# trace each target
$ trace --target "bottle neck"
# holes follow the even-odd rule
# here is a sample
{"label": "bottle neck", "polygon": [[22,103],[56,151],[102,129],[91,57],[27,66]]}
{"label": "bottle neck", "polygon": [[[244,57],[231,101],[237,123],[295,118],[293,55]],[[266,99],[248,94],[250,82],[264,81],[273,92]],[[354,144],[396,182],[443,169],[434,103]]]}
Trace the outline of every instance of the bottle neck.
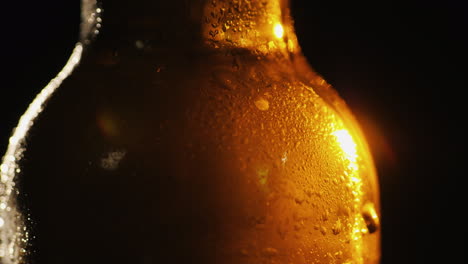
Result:
{"label": "bottle neck", "polygon": [[109,39],[113,41],[134,41],[151,42],[158,46],[172,48],[193,48],[226,49],[248,49],[260,54],[277,53],[296,53],[299,49],[289,13],[289,0],[265,0],[261,1],[245,0],[96,0],[82,0],[82,17],[81,42],[88,43],[95,39]]}

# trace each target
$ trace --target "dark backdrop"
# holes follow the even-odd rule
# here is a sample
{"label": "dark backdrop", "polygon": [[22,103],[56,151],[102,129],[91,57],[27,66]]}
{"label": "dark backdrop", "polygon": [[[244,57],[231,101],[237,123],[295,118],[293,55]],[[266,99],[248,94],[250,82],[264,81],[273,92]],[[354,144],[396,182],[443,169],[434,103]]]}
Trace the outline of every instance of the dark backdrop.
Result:
{"label": "dark backdrop", "polygon": [[[406,1],[376,1],[372,3],[345,1],[292,0],[293,14],[300,43],[312,66],[336,88],[355,113],[368,137],[378,168],[381,186],[383,215],[383,263],[462,263],[467,243],[466,219],[463,215],[467,207],[461,192],[468,174],[464,168],[466,149],[464,104],[465,72],[463,67],[466,62],[465,56],[468,12],[462,1],[448,0],[435,2],[410,0]],[[58,0],[36,1],[29,0],[3,3],[1,20],[0,122],[0,153],[5,151],[9,134],[20,116],[35,95],[64,65],[77,39],[79,18],[79,0]]]}

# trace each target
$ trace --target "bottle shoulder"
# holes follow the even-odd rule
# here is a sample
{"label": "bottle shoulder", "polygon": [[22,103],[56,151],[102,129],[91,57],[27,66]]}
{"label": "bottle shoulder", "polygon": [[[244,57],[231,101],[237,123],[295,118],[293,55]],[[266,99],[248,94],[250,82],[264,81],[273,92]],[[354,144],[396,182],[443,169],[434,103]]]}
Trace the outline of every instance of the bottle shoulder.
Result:
{"label": "bottle shoulder", "polygon": [[[314,137],[323,133],[330,134],[330,128],[339,123],[346,127],[355,123],[349,110],[330,85],[310,69],[300,57],[295,60],[281,56],[275,57],[263,57],[249,52],[237,51],[206,53],[181,52],[177,53],[141,50],[137,47],[124,49],[95,49],[86,54],[77,68],[62,84],[47,105],[41,119],[50,120],[51,124],[59,124],[68,120],[71,126],[79,120],[90,124],[81,126],[97,125],[103,134],[111,138],[138,139],[154,132],[167,123],[171,123],[174,129],[188,129],[202,133],[224,134],[232,130],[236,122],[240,122],[243,127],[252,127],[251,131],[262,131],[275,138],[272,132],[286,130],[289,136],[303,137],[310,134]],[[260,124],[271,127],[259,129],[252,129]],[[313,127],[313,132],[304,128]]]}
{"label": "bottle shoulder", "polygon": [[[319,75],[311,69],[302,54],[286,54],[274,53],[267,55],[255,51],[239,49],[217,50],[176,50],[172,49],[154,50],[151,46],[147,47],[137,41],[134,47],[128,45],[118,48],[107,47],[87,50],[84,55],[80,64],[61,86],[60,90],[70,92],[84,94],[105,94],[117,97],[124,93],[127,98],[164,90],[166,96],[170,93],[182,95],[186,93],[192,96],[196,93],[209,92],[215,93],[223,91],[232,95],[247,95],[251,93],[266,91],[272,86],[287,97],[305,96],[299,90],[304,89],[316,95],[333,108],[343,108],[342,111],[347,111],[347,107],[333,88]],[[298,91],[289,88],[296,86],[301,87]],[[75,88],[62,88],[68,86]]]}
{"label": "bottle shoulder", "polygon": [[[54,102],[64,102],[71,108],[74,104],[80,109],[95,107],[109,107],[128,110],[133,109],[140,115],[162,113],[193,112],[196,105],[219,107],[218,112],[230,105],[243,108],[257,107],[270,109],[265,113],[270,113],[274,109],[282,109],[283,114],[296,103],[300,105],[320,105],[333,111],[338,107],[340,112],[348,112],[346,105],[335,104],[334,100],[340,102],[339,96],[320,76],[307,69],[298,71],[298,67],[289,59],[281,58],[265,58],[254,54],[224,53],[207,54],[146,52],[135,50],[102,49],[85,54],[81,63],[57,90],[47,108],[51,108]],[[314,113],[318,110],[308,109]],[[310,74],[304,75],[305,70]],[[67,99],[58,99],[60,96]]]}

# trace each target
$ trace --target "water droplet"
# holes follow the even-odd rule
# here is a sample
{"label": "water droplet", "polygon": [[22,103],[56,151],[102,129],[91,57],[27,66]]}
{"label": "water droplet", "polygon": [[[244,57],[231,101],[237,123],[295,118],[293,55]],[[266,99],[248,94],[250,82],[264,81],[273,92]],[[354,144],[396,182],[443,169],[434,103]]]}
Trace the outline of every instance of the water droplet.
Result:
{"label": "water droplet", "polygon": [[101,167],[108,170],[114,170],[118,168],[119,164],[126,154],[126,151],[112,151],[108,153],[107,152],[107,156],[101,159]]}
{"label": "water droplet", "polygon": [[306,200],[304,198],[300,197],[296,197],[295,199],[295,203],[300,205]]}
{"label": "water droplet", "polygon": [[164,65],[161,65],[156,67],[156,72],[159,73],[167,69],[166,68]]}
{"label": "water droplet", "polygon": [[294,223],[294,229],[295,231],[299,231],[301,228],[301,226],[300,225],[296,223],[295,225]]}
{"label": "water droplet", "polygon": [[340,220],[338,219],[334,226],[332,227],[332,231],[334,235],[338,235],[342,230],[342,225]]}
{"label": "water droplet", "polygon": [[264,111],[268,110],[269,108],[269,103],[266,99],[259,97],[261,98],[259,98],[255,101],[255,105],[259,110]]}
{"label": "water droplet", "polygon": [[7,174],[6,173],[8,172],[9,168],[10,167],[6,164],[1,164],[0,168],[0,172],[3,173]]}
{"label": "water droplet", "polygon": [[236,71],[239,70],[240,66],[240,61],[238,57],[236,57],[238,56],[234,57],[232,64],[232,66]]}
{"label": "water droplet", "polygon": [[225,70],[218,70],[220,71],[215,71],[213,74],[213,81],[222,88],[229,90],[236,89],[236,83],[232,80],[235,80],[235,78],[232,73],[231,71]]}
{"label": "water droplet", "polygon": [[2,228],[4,226],[5,222],[3,218],[1,216],[0,219],[0,228]]}
{"label": "water droplet", "polygon": [[319,229],[322,234],[322,235],[326,235],[327,230],[326,229],[324,226],[320,226],[320,228]]}
{"label": "water droplet", "polygon": [[342,205],[340,207],[339,205],[338,211],[338,215],[348,217],[351,215],[351,209],[349,207]]}
{"label": "water droplet", "polygon": [[284,226],[278,226],[277,230],[277,234],[279,235],[282,240],[284,240],[285,239],[288,232],[286,227]]}
{"label": "water droplet", "polygon": [[143,41],[139,40],[136,40],[135,43],[135,47],[138,49],[143,49],[145,45]]}
{"label": "water droplet", "polygon": [[371,234],[375,232],[379,229],[380,223],[380,221],[374,205],[373,203],[369,202],[370,203],[366,203],[362,209],[362,217],[363,217],[366,224],[368,230]]}
{"label": "water droplet", "polygon": [[274,256],[278,254],[278,250],[274,248],[268,247],[269,248],[265,248],[262,250],[262,254],[266,256]]}
{"label": "water droplet", "polygon": [[320,219],[323,221],[327,221],[329,218],[329,213],[327,209],[321,216]]}
{"label": "water droplet", "polygon": [[287,154],[288,153],[284,152],[281,158],[281,161],[284,165],[286,163],[287,159],[288,159]]}

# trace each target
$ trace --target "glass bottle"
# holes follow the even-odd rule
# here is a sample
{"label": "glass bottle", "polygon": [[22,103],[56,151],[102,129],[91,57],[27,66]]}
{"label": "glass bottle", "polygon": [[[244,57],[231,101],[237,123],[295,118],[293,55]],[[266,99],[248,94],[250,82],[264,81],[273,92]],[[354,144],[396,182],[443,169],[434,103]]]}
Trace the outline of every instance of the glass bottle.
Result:
{"label": "glass bottle", "polygon": [[0,205],[0,262],[5,264],[30,263],[45,264],[72,263],[226,263],[378,263],[380,255],[379,190],[374,165],[365,141],[352,114],[330,85],[313,71],[302,54],[294,32],[288,0],[248,0],[101,0],[82,0],[82,19],[80,40],[64,69],[39,94],[21,118],[10,139],[10,144],[1,164]]}

